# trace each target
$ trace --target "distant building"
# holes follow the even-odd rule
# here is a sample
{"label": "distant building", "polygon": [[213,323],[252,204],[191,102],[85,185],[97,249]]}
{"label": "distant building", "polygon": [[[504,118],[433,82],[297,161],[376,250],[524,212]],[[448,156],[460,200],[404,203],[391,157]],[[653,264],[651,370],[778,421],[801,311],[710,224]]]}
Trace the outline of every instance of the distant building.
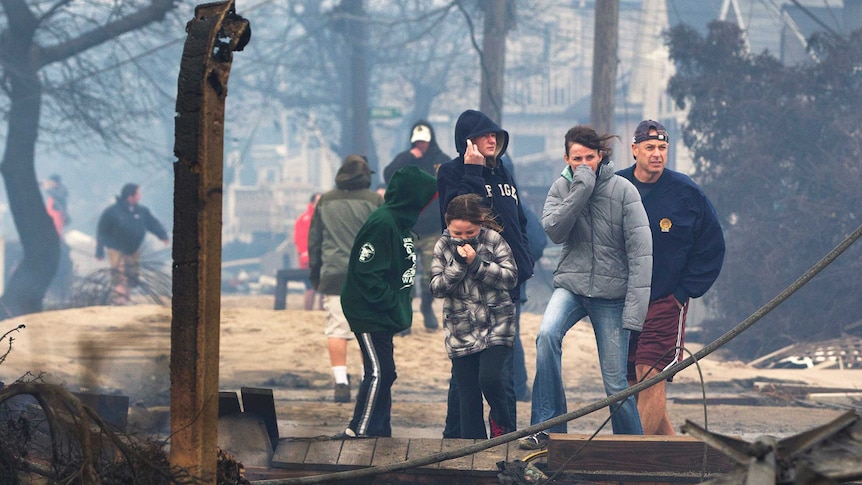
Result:
{"label": "distant building", "polygon": [[228,243],[235,241],[250,242],[258,234],[276,234],[292,241],[293,222],[298,215],[305,211],[311,194],[331,187],[340,159],[323,141],[312,121],[301,124],[291,122],[283,112],[278,118],[260,120],[242,139],[247,140],[247,148],[235,147],[227,153],[225,184],[223,227],[223,242]]}

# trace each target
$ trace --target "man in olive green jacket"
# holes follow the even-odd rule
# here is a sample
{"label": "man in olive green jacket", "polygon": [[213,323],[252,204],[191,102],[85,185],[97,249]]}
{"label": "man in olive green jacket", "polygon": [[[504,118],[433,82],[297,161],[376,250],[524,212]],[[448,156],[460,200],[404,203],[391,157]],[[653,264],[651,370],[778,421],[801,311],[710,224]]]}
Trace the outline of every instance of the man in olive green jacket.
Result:
{"label": "man in olive green jacket", "polygon": [[310,280],[314,289],[324,295],[324,306],[328,313],[325,334],[328,340],[328,349],[335,382],[335,402],[350,402],[350,389],[347,370],[347,341],[355,339],[342,310],[339,296],[345,279],[348,260],[355,236],[370,214],[383,203],[381,196],[369,189],[371,182],[371,171],[365,158],[358,155],[350,155],[345,158],[335,177],[336,188],[322,195],[317,204],[309,231],[308,241]]}

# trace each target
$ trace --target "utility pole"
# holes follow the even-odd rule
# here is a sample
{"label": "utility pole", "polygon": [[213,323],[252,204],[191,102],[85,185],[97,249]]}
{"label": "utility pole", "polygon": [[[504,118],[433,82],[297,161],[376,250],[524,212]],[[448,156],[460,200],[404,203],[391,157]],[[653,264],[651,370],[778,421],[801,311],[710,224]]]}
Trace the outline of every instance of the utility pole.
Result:
{"label": "utility pole", "polygon": [[[508,29],[507,20],[507,0],[487,0],[483,3],[484,9],[484,24],[482,50],[480,57],[482,71],[481,82],[480,111],[502,126],[503,98],[505,75],[506,34]],[[510,5],[514,9],[514,2]]]}
{"label": "utility pole", "polygon": [[596,0],[594,30],[593,72],[592,79],[590,122],[599,133],[612,133],[614,128],[615,90],[617,63],[619,11],[618,0]]}
{"label": "utility pole", "polygon": [[343,29],[347,71],[346,76],[343,76],[344,114],[341,141],[342,156],[354,153],[367,156],[372,170],[377,171],[377,160],[370,151],[370,143],[371,138],[369,120],[368,93],[367,40],[366,14],[363,0],[342,0],[339,9],[344,16]]}

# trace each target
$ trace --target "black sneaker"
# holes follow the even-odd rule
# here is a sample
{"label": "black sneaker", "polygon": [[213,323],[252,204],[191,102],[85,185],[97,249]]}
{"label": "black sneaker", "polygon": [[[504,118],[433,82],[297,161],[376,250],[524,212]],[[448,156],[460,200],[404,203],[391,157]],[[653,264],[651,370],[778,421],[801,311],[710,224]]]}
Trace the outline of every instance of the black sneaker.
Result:
{"label": "black sneaker", "polygon": [[348,403],[351,401],[350,394],[350,384],[340,384],[336,383],[334,391],[334,402],[341,403]]}
{"label": "black sneaker", "polygon": [[549,440],[548,432],[542,431],[526,437],[522,438],[518,441],[520,449],[527,450],[539,450],[547,447]]}

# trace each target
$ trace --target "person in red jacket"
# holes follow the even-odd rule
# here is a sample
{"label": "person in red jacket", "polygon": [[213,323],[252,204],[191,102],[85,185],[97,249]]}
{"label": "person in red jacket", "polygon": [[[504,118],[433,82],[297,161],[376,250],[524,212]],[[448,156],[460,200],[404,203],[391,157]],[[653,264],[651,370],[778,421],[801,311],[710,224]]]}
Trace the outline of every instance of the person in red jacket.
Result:
{"label": "person in red jacket", "polygon": [[[309,269],[308,236],[312,219],[317,202],[322,194],[314,193],[310,198],[306,211],[296,218],[294,225],[294,242],[298,255],[299,269]],[[304,310],[313,310],[316,298],[319,302],[319,309],[323,311],[323,300],[322,295],[315,291],[309,278],[305,282],[304,305]]]}

